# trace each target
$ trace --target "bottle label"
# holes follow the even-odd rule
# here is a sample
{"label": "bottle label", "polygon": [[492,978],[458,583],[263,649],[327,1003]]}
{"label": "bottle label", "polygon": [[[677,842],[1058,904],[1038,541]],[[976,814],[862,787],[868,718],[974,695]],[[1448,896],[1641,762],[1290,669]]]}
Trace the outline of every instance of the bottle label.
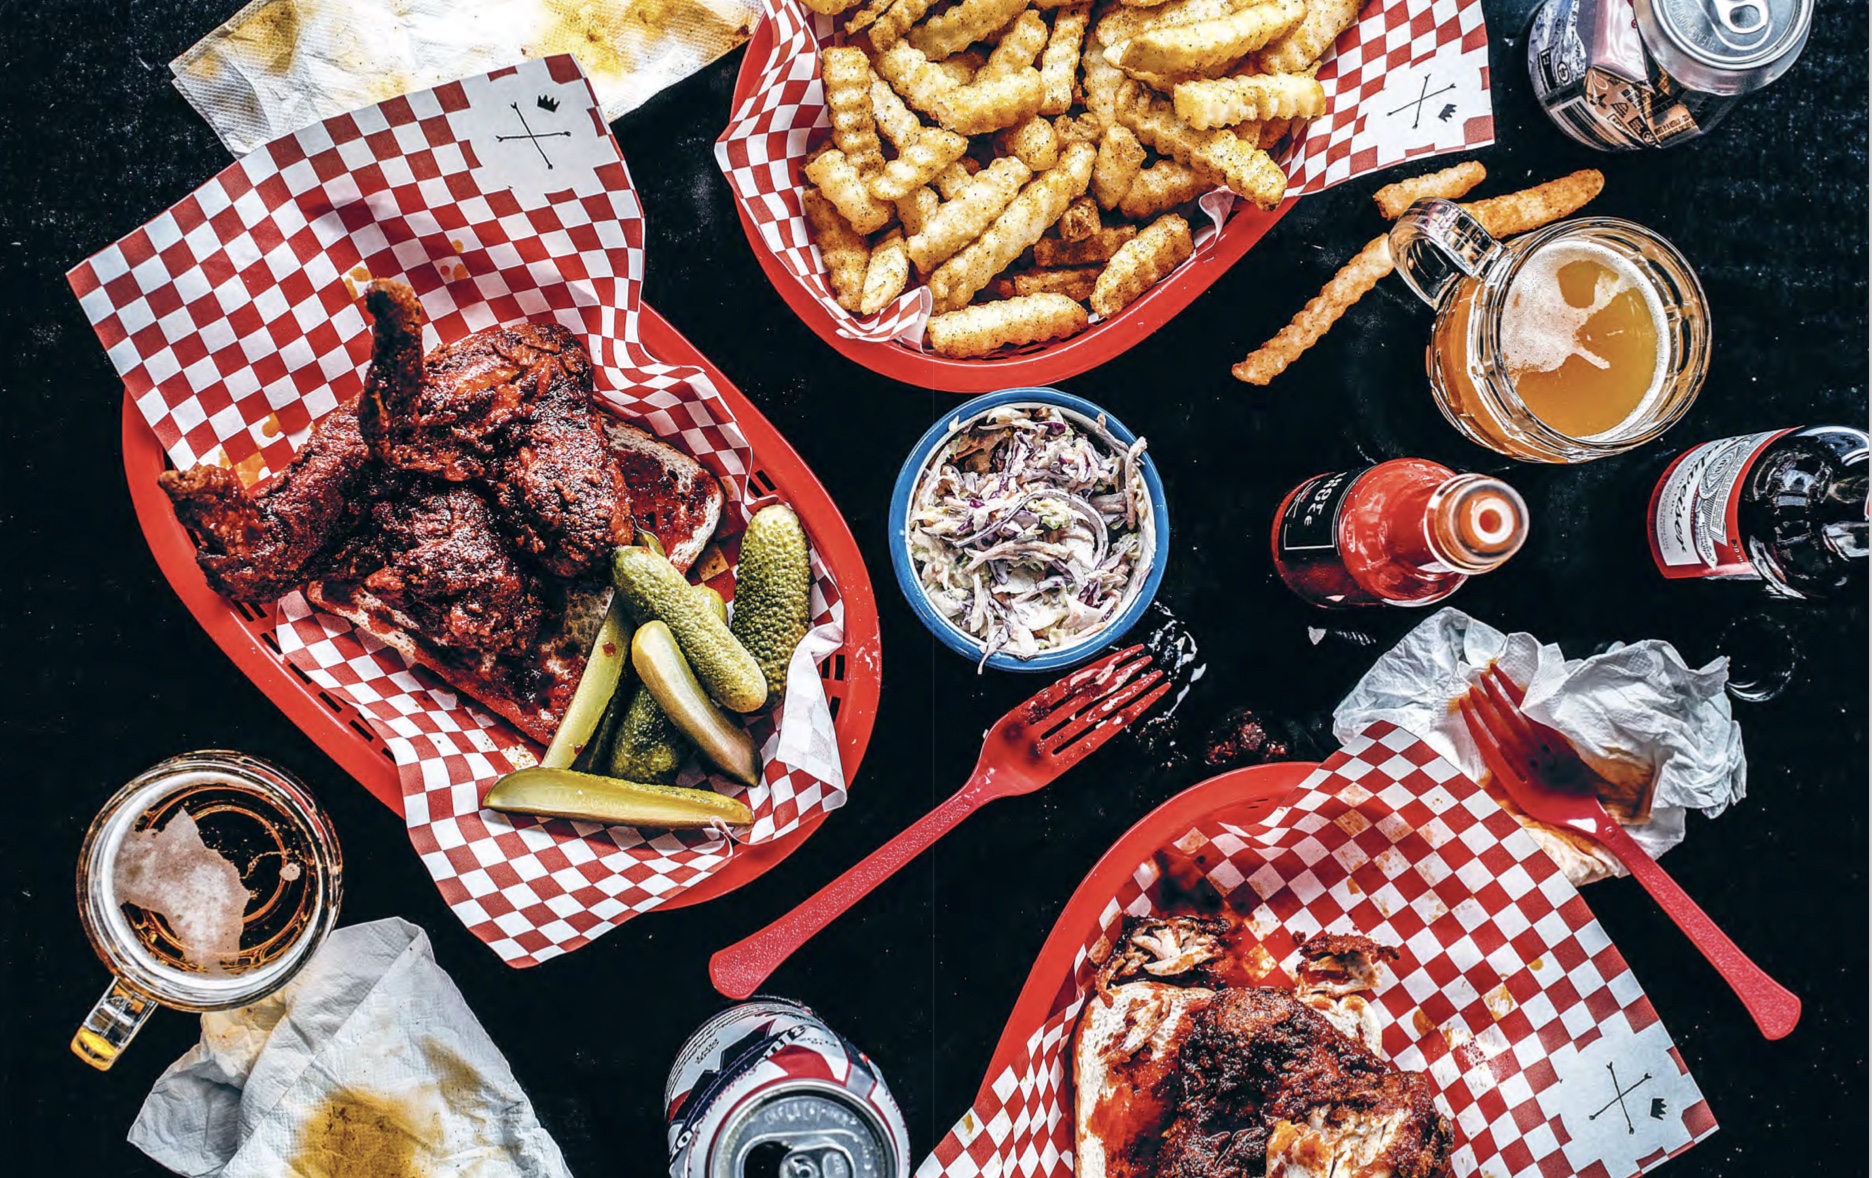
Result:
{"label": "bottle label", "polygon": [[1337,550],[1338,543],[1338,525],[1343,503],[1361,471],[1343,471],[1316,476],[1304,483],[1292,494],[1282,514],[1278,534],[1278,553],[1286,554]]}
{"label": "bottle label", "polygon": [[1651,550],[1660,573],[1668,579],[1760,579],[1745,547],[1738,520],[1742,485],[1760,452],[1792,430],[1779,430],[1717,440],[1696,447],[1679,456],[1663,474],[1651,498],[1649,526]]}

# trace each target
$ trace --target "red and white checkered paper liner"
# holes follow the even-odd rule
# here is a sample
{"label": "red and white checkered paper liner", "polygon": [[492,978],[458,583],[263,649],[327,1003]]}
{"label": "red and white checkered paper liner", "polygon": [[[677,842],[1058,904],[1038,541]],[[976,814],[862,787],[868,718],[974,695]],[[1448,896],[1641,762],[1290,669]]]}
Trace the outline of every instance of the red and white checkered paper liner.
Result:
{"label": "red and white checkered paper liner", "polygon": [[[1328,112],[1277,151],[1276,158],[1290,178],[1289,196],[1305,195],[1407,160],[1482,147],[1494,141],[1487,42],[1481,0],[1373,0],[1324,58],[1317,75],[1327,95]],[[835,31],[847,18],[811,13],[797,0],[761,0],[773,34],[756,89],[734,112],[716,147],[717,160],[743,210],[758,229],[763,244],[832,317],[840,336],[877,342],[895,339],[920,350],[932,299],[925,288],[915,285],[882,311],[861,319],[837,304],[798,203],[807,150],[829,135],[830,122],[819,77],[818,48],[835,43]],[[1212,223],[1198,229],[1193,265],[1207,253],[1235,202],[1224,188],[1201,202]]]}
{"label": "red and white checkered paper liner", "polygon": [[[1299,943],[1316,931],[1359,932],[1400,951],[1373,1000],[1382,1021],[1382,1053],[1404,1070],[1428,1072],[1456,1129],[1455,1173],[1500,1178],[1628,1178],[1673,1157],[1716,1130],[1715,1120],[1635,977],[1573,887],[1510,815],[1415,736],[1388,724],[1376,724],[1318,768],[1290,804],[1244,826],[1208,819],[1172,842],[1209,863],[1208,879],[1243,912],[1284,974],[1292,977]],[[986,1080],[972,1107],[918,1168],[917,1178],[1065,1178],[1072,1173],[1074,1139],[1069,1042],[1095,968],[1126,916],[1159,912],[1158,867],[1147,856],[1088,933],[1053,1009],[1026,1041],[1025,1056]]]}
{"label": "red and white checkered paper liner", "polygon": [[[372,341],[356,293],[367,276],[401,276],[416,288],[429,321],[424,340],[430,347],[500,322],[555,320],[580,333],[590,349],[602,400],[702,461],[732,489],[724,534],[744,528],[752,453],[731,412],[701,370],[661,363],[638,343],[644,221],[624,162],[575,59],[563,54],[391,100],[305,129],[246,156],[147,225],[73,269],[67,278],[134,400],[178,468],[221,461],[253,483],[284,464],[318,417],[359,392]],[[643,835],[632,829],[483,812],[478,800],[498,776],[533,757],[525,739],[372,637],[312,608],[297,592],[279,602],[278,643],[287,661],[356,705],[397,759],[410,838],[453,911],[509,965],[528,966],[570,950],[704,879],[730,860],[734,843],[713,833]],[[718,779],[715,787],[743,797],[757,816],[744,841],[760,843],[789,834],[808,816],[844,804],[842,773],[820,777],[776,760],[777,716],[753,722],[767,760],[764,782],[750,791]],[[814,556],[813,622],[831,642],[843,623],[839,590]],[[807,713],[824,726],[824,747],[837,747],[822,704]]]}

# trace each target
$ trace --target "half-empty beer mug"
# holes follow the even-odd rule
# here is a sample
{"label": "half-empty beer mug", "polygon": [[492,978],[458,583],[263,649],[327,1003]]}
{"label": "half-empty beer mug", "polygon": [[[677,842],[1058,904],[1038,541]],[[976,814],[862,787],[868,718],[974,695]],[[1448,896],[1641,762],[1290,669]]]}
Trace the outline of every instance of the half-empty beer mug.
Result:
{"label": "half-empty beer mug", "polygon": [[108,1069],[157,1004],[195,1012],[236,1008],[256,1001],[285,985],[320,946],[334,924],[340,903],[342,863],[338,842],[325,816],[302,785],[276,766],[231,751],[201,751],[172,758],[139,775],[112,798],[87,831],[79,862],[76,894],[86,935],[115,978],[71,1041],[72,1051],[99,1070]]}
{"label": "half-empty beer mug", "polygon": [[1390,233],[1390,248],[1400,275],[1438,314],[1425,361],[1434,394],[1445,416],[1471,440],[1520,460],[1577,463],[1629,450],[1660,435],[1686,413],[1705,379],[1710,347],[1708,312],[1702,288],[1686,259],[1666,240],[1632,222],[1603,217],[1573,218],[1501,243],[1454,203],[1429,199],[1407,210]]}

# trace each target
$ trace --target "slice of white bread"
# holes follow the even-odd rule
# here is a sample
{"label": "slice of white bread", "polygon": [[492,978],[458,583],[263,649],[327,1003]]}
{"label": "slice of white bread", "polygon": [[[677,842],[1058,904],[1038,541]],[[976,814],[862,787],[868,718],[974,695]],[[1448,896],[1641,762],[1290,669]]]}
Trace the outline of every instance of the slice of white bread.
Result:
{"label": "slice of white bread", "polygon": [[718,526],[726,496],[718,479],[696,459],[638,427],[605,415],[601,418],[608,446],[621,467],[631,494],[633,516],[638,527],[655,534],[675,568],[686,573],[695,563]]}
{"label": "slice of white bread", "polygon": [[1145,981],[1095,989],[1078,1021],[1073,1046],[1076,1178],[1142,1178],[1149,1160],[1137,1150],[1141,1144],[1156,1144],[1175,1112],[1171,1094],[1162,1090],[1193,1017],[1214,996],[1211,990]]}

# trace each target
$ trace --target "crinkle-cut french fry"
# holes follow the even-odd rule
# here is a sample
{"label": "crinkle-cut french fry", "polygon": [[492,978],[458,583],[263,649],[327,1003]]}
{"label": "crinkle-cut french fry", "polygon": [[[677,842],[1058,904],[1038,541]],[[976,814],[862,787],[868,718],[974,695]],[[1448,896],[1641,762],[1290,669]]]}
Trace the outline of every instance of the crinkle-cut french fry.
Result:
{"label": "crinkle-cut french fry", "polygon": [[1099,277],[1090,300],[1090,308],[1102,317],[1109,319],[1178,267],[1193,251],[1193,242],[1187,221],[1177,214],[1168,214],[1159,218],[1118,250]]}
{"label": "crinkle-cut french fry", "polygon": [[1114,7],[1106,10],[1094,27],[1094,34],[1104,48],[1108,48],[1139,35],[1146,31],[1226,17],[1242,6],[1243,0],[1170,0],[1158,7]]}
{"label": "crinkle-cut french fry", "polygon": [[[1265,121],[1261,124],[1258,137],[1258,144],[1264,151],[1271,151],[1285,138],[1296,120],[1281,118]],[[1238,128],[1238,134],[1242,133]]]}
{"label": "crinkle-cut french fry", "polygon": [[990,287],[997,297],[1004,299],[1044,293],[1059,294],[1082,303],[1089,299],[1095,287],[1097,278],[1103,267],[1099,265],[1033,270],[1014,272],[996,279]]}
{"label": "crinkle-cut french fry", "polygon": [[872,59],[873,70],[912,108],[933,116],[935,103],[959,85],[917,48],[901,40]]}
{"label": "crinkle-cut french fry", "polygon": [[1116,124],[1116,96],[1125,79],[1123,72],[1106,60],[1102,43],[1094,32],[1087,35],[1082,48],[1081,65],[1083,72],[1081,87],[1083,101],[1088,113],[1097,120],[1102,130]]}
{"label": "crinkle-cut french fry", "polygon": [[864,7],[847,20],[845,28],[847,35],[855,35],[871,27],[897,0],[867,0]]}
{"label": "crinkle-cut french fry", "polygon": [[1122,215],[1133,220],[1148,220],[1178,206],[1195,200],[1214,187],[1202,174],[1177,160],[1166,158],[1139,172],[1118,207]]}
{"label": "crinkle-cut french fry", "polygon": [[1219,67],[1263,46],[1292,28],[1308,12],[1305,0],[1265,0],[1214,19],[1149,29],[1107,49],[1107,58],[1120,67],[1157,73],[1190,75]]}
{"label": "crinkle-cut french fry", "polygon": [[1041,59],[1041,71],[1045,92],[1041,113],[1049,115],[1064,115],[1073,104],[1074,81],[1091,12],[1089,0],[1062,8],[1057,13]]}
{"label": "crinkle-cut french fry", "polygon": [[1484,165],[1476,161],[1466,161],[1444,169],[1407,178],[1382,187],[1372,196],[1382,216],[1388,220],[1394,220],[1413,204],[1426,199],[1458,200],[1487,178]]}
{"label": "crinkle-cut french fry", "polygon": [[945,168],[959,159],[968,150],[968,141],[964,136],[937,128],[926,128],[919,137],[869,181],[871,195],[880,201],[894,201],[906,196],[916,188],[929,183]]}
{"label": "crinkle-cut french fry", "polygon": [[818,249],[836,299],[840,306],[855,311],[861,303],[870,250],[863,236],[854,230],[825,195],[816,189],[808,187],[801,192],[801,201],[811,240]]}
{"label": "crinkle-cut french fry", "polygon": [[870,90],[873,116],[876,128],[900,152],[921,135],[924,125],[890,86],[882,80],[874,80]]}
{"label": "crinkle-cut french fry", "polygon": [[1257,146],[1258,139],[1242,140],[1227,128],[1206,132],[1208,138],[1196,149],[1194,164],[1221,178],[1232,191],[1263,209],[1271,210],[1284,199],[1288,178],[1266,152]]}
{"label": "crinkle-cut french fry", "polygon": [[1103,135],[1104,127],[1096,115],[1089,112],[1082,112],[1076,115],[1062,115],[1052,121],[1062,146],[1080,142],[1097,144]]}
{"label": "crinkle-cut french fry", "polygon": [[908,240],[909,256],[919,272],[927,273],[981,236],[1034,175],[1025,164],[1013,157],[1002,157],[995,160],[959,189],[955,197],[942,204],[928,220],[921,231]]}
{"label": "crinkle-cut french fry", "polygon": [[853,6],[858,0],[805,0],[806,5],[810,10],[825,15],[838,15]]}
{"label": "crinkle-cut french fry", "polygon": [[1258,75],[1189,80],[1174,85],[1174,106],[1176,114],[1198,130],[1282,118],[1314,119],[1326,111],[1326,97],[1322,84],[1305,74],[1286,75]]}
{"label": "crinkle-cut french fry", "polygon": [[1091,238],[1103,227],[1097,203],[1090,195],[1083,195],[1075,199],[1062,215],[1057,226],[1058,236],[1065,241],[1076,241]]}
{"label": "crinkle-cut french fry", "polygon": [[[874,47],[881,50],[886,49],[901,40],[904,34],[933,7],[934,0],[897,0],[876,21],[870,28],[870,38]],[[857,30],[847,28],[854,34]]]}
{"label": "crinkle-cut french fry", "polygon": [[883,167],[884,161],[873,112],[870,90],[876,80],[862,51],[852,48],[827,48],[820,54],[822,83],[832,123],[833,140],[861,175],[867,177]]}
{"label": "crinkle-cut french fry", "polygon": [[988,355],[1003,347],[1065,338],[1085,329],[1089,321],[1085,308],[1063,295],[1043,293],[980,304],[933,316],[927,323],[927,338],[932,349],[941,356],[964,358]]}
{"label": "crinkle-cut french fry", "polygon": [[1104,228],[1092,237],[1071,243],[1057,238],[1044,237],[1033,245],[1035,266],[1043,268],[1071,267],[1104,262],[1110,259],[1122,245],[1134,238],[1138,231],[1136,225],[1122,224]]}
{"label": "crinkle-cut french fry", "polygon": [[1116,208],[1128,192],[1139,173],[1148,153],[1131,130],[1121,125],[1114,125],[1106,130],[1100,141],[1091,186],[1096,202],[1106,209]]}
{"label": "crinkle-cut french fry", "polygon": [[1057,166],[1029,182],[980,237],[939,266],[930,276],[929,284],[938,312],[954,311],[967,305],[974,295],[1029,247],[1034,246],[1057,220],[1071,201],[1087,189],[1095,151],[1090,145],[1076,144],[1066,150]]}
{"label": "crinkle-cut french fry", "polygon": [[975,79],[979,70],[985,66],[985,58],[971,50],[933,63],[935,69],[939,71],[955,86],[966,85]]}
{"label": "crinkle-cut french fry", "polygon": [[1161,73],[1129,68],[1122,68],[1122,72],[1127,76],[1168,97],[1173,93],[1177,84],[1189,76],[1181,73]]}
{"label": "crinkle-cut french fry", "polygon": [[1038,115],[1016,126],[997,133],[995,139],[997,153],[1001,155],[1014,155],[1036,172],[1047,170],[1057,163],[1061,146],[1056,132],[1050,120]]}
{"label": "crinkle-cut french fry", "polygon": [[929,219],[941,205],[942,199],[934,189],[926,185],[915,189],[905,197],[895,202],[898,218],[906,233],[913,235],[922,231]]}
{"label": "crinkle-cut french fry", "polygon": [[1037,114],[1044,98],[1044,86],[1038,70],[1028,67],[1016,72],[954,88],[936,97],[932,114],[943,127],[965,135],[984,134],[1017,124]]}
{"label": "crinkle-cut french fry", "polygon": [[909,264],[906,243],[901,230],[893,229],[872,249],[863,283],[858,313],[865,315],[875,314],[895,300],[902,292],[908,280]]}
{"label": "crinkle-cut french fry", "polygon": [[1264,73],[1297,73],[1312,65],[1328,51],[1341,33],[1353,24],[1365,0],[1307,0],[1305,16],[1280,37],[1266,43],[1256,60]]}
{"label": "crinkle-cut french fry", "polygon": [[959,52],[1013,20],[1028,4],[1028,0],[961,0],[961,2],[910,30],[906,39],[933,60],[944,58]]}
{"label": "crinkle-cut french fry", "polygon": [[841,215],[857,233],[868,234],[881,228],[890,218],[893,209],[875,196],[864,179],[843,152],[833,148],[804,166],[804,174],[837,208]]}
{"label": "crinkle-cut french fry", "polygon": [[1048,31],[1044,20],[1037,11],[1030,8],[1022,11],[999,41],[976,77],[983,80],[1017,72],[1024,68],[1033,66],[1048,42]]}
{"label": "crinkle-cut french fry", "polygon": [[1177,117],[1170,102],[1155,95],[1135,81],[1128,79],[1119,87],[1116,103],[1117,123],[1132,131],[1143,144],[1163,155],[1172,157],[1200,171],[1205,169],[1197,162],[1196,152],[1213,132],[1199,132]]}
{"label": "crinkle-cut french fry", "polygon": [[953,200],[968,183],[975,172],[967,165],[973,161],[965,157],[945,168],[935,176],[933,183],[944,201]]}
{"label": "crinkle-cut french fry", "polygon": [[1571,215],[1593,199],[1604,189],[1604,175],[1596,169],[1583,169],[1558,179],[1517,192],[1462,204],[1461,208],[1470,213],[1492,236],[1503,237],[1523,233]]}

